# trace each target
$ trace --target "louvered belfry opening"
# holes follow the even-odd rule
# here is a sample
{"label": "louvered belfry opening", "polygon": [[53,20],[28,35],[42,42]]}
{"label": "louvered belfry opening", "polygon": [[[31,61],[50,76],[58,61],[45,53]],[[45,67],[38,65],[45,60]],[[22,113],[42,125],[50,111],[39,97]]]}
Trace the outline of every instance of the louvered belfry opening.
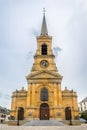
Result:
{"label": "louvered belfry opening", "polygon": [[42,55],[47,55],[47,45],[45,44],[43,44],[41,48]]}

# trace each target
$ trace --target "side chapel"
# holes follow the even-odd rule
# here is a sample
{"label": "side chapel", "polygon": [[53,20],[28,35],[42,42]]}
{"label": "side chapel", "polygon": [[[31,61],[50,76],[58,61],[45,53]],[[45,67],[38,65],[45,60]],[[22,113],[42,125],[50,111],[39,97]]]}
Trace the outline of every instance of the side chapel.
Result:
{"label": "side chapel", "polygon": [[27,91],[23,88],[20,90],[16,90],[16,91],[12,93],[11,110],[11,116],[14,116],[16,120],[19,113],[19,118],[20,120],[27,119],[37,119],[41,120],[60,119],[69,120],[70,118],[74,119],[78,116],[78,112],[77,93],[72,90],[68,90],[66,86],[64,91],[61,88],[62,77],[63,78],[59,73],[54,60],[55,60],[55,57],[52,50],[52,38],[48,33],[45,16],[45,12],[43,15],[43,17],[41,31],[41,32],[39,36],[37,36],[37,48],[36,52],[34,56],[34,62],[32,66],[31,72],[26,76],[27,84],[28,84]]}

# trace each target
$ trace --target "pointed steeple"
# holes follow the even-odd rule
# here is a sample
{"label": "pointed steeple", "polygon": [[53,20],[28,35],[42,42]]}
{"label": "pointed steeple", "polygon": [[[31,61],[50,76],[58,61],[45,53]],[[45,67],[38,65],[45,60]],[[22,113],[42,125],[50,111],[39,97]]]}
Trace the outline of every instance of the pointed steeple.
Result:
{"label": "pointed steeple", "polygon": [[46,23],[45,14],[45,9],[43,9],[43,18],[41,31],[41,35],[44,36],[48,35],[47,27]]}

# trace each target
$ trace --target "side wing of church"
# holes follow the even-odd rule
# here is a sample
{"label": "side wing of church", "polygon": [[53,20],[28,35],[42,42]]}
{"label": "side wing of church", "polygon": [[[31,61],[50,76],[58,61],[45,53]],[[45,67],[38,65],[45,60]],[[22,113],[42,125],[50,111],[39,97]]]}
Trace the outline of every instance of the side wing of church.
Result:
{"label": "side wing of church", "polygon": [[44,12],[40,36],[37,37],[37,48],[36,53],[34,57],[34,62],[31,71],[26,77],[28,86],[27,91],[23,88],[20,90],[18,91],[17,89],[16,91],[12,93],[11,112],[11,116],[15,117],[16,120],[19,111],[19,119],[38,119],[43,120],[56,119],[60,119],[69,120],[70,118],[75,119],[78,117],[78,111],[77,94],[73,90],[69,90],[66,88],[62,92],[61,86],[62,78],[63,78],[59,73],[54,60],[55,60],[55,57],[52,50],[52,37],[48,35],[47,25],[46,24],[45,14]]}

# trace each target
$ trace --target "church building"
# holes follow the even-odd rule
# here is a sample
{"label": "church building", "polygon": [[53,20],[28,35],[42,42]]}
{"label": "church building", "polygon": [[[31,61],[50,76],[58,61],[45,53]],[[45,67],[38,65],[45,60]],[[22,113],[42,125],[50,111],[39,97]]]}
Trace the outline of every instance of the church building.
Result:
{"label": "church building", "polygon": [[43,120],[49,120],[54,119],[65,120],[76,119],[78,116],[78,110],[77,93],[72,90],[68,90],[66,86],[64,91],[63,89],[62,91],[61,84],[63,78],[64,77],[59,74],[55,61],[55,57],[53,53],[52,46],[52,38],[48,33],[46,22],[45,14],[44,12],[43,17],[41,31],[40,35],[36,37],[37,41],[37,47],[36,52],[34,56],[34,62],[32,66],[31,72],[26,76],[27,84],[27,90],[25,90],[22,86],[22,89],[20,90],[16,90],[16,91],[12,93],[11,110],[11,116],[15,117],[15,119],[17,119],[19,115],[19,119],[21,120],[26,119],[30,119],[30,120],[34,119]]}

